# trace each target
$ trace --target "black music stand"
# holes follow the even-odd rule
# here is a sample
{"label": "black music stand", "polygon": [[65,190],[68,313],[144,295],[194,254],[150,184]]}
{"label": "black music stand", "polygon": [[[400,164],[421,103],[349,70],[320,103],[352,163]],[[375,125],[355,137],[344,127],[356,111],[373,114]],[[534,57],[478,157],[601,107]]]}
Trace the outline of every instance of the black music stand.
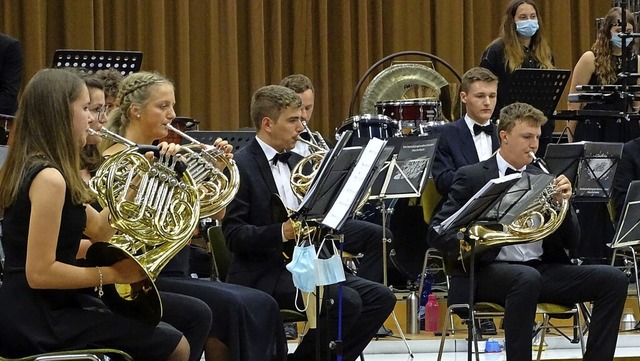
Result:
{"label": "black music stand", "polygon": [[216,139],[220,138],[227,141],[234,146],[234,152],[249,144],[255,138],[256,134],[255,130],[241,131],[237,131],[187,131],[186,134],[205,144],[213,144]]}
{"label": "black music stand", "polygon": [[[386,141],[375,138],[370,141],[366,147],[344,147],[353,131],[347,131],[342,134],[335,147],[324,157],[308,191],[297,209],[290,217],[304,222],[313,221],[329,229],[331,240],[340,242],[340,253],[343,248],[343,242],[342,235],[334,236],[333,231],[339,231],[350,214],[354,212],[357,204],[365,195],[381,168],[385,160],[392,151],[391,147],[385,147]],[[342,283],[338,284],[338,339],[330,342],[330,349],[334,350],[340,361],[342,356]],[[319,305],[316,309],[316,316],[319,321],[320,314]],[[319,286],[316,286],[316,297],[320,297]],[[316,361],[321,356],[316,352]],[[317,347],[322,347],[319,342],[319,337]]]}
{"label": "black music stand", "polygon": [[569,79],[571,71],[563,69],[551,69],[521,68],[514,71],[512,75],[508,96],[504,104],[511,104],[517,102],[521,102],[529,104],[542,111],[547,118],[551,118],[555,110]]}
{"label": "black music stand", "polygon": [[564,174],[574,186],[573,200],[579,202],[595,202],[599,201],[606,202],[610,199],[612,190],[614,176],[617,165],[622,153],[623,143],[592,142],[584,141],[583,142],[559,144],[549,144],[546,151],[545,161],[550,172],[557,175]]}
{"label": "black music stand", "polygon": [[53,68],[78,68],[83,69],[90,73],[94,73],[99,70],[112,68],[118,71],[124,76],[140,71],[143,57],[143,53],[139,51],[123,51],[101,50],[85,50],[57,49],[54,55],[52,65]]}

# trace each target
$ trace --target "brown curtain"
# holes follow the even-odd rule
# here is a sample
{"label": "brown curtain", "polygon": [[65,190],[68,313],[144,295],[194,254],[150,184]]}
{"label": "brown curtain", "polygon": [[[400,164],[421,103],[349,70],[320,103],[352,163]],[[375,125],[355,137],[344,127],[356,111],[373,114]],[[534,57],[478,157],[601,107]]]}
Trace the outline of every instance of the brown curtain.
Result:
{"label": "brown curtain", "polygon": [[[161,72],[176,82],[178,115],[193,117],[201,121],[200,130],[231,130],[250,126],[249,105],[251,94],[262,85],[278,83],[287,74],[303,73],[311,78],[316,88],[316,106],[312,127],[331,139],[336,129],[348,116],[350,101],[359,80],[374,63],[391,54],[410,50],[430,53],[446,61],[460,74],[478,64],[483,49],[497,34],[506,0],[0,0],[0,31],[21,40],[25,51],[24,84],[39,69],[51,66],[55,49],[139,50],[144,54],[142,69]],[[572,69],[581,54],[589,48],[594,39],[594,19],[605,15],[612,2],[604,0],[538,0],[541,14],[558,68]],[[358,103],[368,81],[384,67],[379,67],[365,82],[356,99]],[[454,78],[444,67],[436,67],[451,82]],[[397,60],[425,60],[417,56]],[[558,109],[567,109],[564,97]]]}

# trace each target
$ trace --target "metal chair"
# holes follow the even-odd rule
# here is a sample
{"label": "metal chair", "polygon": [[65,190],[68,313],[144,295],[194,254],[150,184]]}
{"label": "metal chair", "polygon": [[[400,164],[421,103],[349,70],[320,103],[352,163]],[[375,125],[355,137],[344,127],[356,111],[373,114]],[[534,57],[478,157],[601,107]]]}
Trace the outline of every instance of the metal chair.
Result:
{"label": "metal chair", "polygon": [[119,350],[106,348],[104,349],[89,349],[66,351],[54,352],[29,356],[20,358],[10,358],[0,357],[0,361],[77,361],[100,361],[113,360],[112,357],[116,356],[118,360],[133,361],[133,358],[125,352]]}

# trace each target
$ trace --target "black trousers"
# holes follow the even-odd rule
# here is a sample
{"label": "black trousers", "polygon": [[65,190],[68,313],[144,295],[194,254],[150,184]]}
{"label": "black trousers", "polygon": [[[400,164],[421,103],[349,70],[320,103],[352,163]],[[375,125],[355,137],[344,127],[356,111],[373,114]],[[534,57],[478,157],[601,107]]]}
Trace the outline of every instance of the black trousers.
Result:
{"label": "black trousers", "polygon": [[543,263],[533,266],[514,263],[496,262],[476,271],[476,301],[486,301],[502,304],[505,308],[504,323],[507,359],[512,360],[532,360],[532,325],[534,321],[537,303],[554,303],[571,305],[575,303],[593,301],[593,310],[584,360],[600,361],[613,360],[617,339],[619,324],[627,296],[628,282],[626,277],[619,269],[605,265],[573,265],[565,264]]}
{"label": "black trousers", "polygon": [[[361,353],[393,310],[396,302],[395,296],[389,288],[379,283],[369,281],[347,273],[342,289],[342,324],[343,360],[348,361],[355,360]],[[317,323],[317,329],[306,334],[294,353],[288,360],[314,361],[316,353],[316,337],[320,337],[322,346],[319,351],[322,360],[327,360],[328,342],[337,339],[338,311],[338,284],[325,287],[325,299],[333,301],[331,306],[326,307],[326,301],[321,309],[321,316]],[[273,295],[281,308],[295,309],[296,290],[293,284],[291,273],[283,268]],[[298,296],[298,308],[303,309],[301,296]],[[328,309],[328,320],[325,321],[325,316]],[[334,355],[331,360],[336,360]]]}
{"label": "black trousers", "polygon": [[[349,219],[344,224],[340,231],[344,234],[344,250],[352,254],[364,253],[364,255],[360,260],[358,267],[357,275],[362,278],[376,282],[382,282],[383,276],[382,233],[382,226],[365,221]],[[392,238],[391,231],[387,229],[386,234],[386,238]]]}

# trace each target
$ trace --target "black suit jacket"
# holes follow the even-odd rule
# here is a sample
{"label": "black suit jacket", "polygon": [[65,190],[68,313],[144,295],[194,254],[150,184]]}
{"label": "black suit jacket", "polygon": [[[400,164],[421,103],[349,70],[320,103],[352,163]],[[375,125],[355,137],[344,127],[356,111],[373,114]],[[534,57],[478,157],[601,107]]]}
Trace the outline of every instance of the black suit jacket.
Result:
{"label": "black suit jacket", "polygon": [[0,33],[0,114],[5,114],[12,115],[16,112],[17,106],[17,100],[18,94],[21,84],[23,68],[23,55],[21,43],[17,40],[6,35]]}
{"label": "black suit jacket", "polygon": [[[490,180],[499,177],[499,171],[495,155],[485,161],[460,168],[457,173],[448,197],[441,210],[433,217],[430,229],[430,244],[439,249],[451,258],[459,256],[459,242],[454,233],[438,234],[433,228],[455,213],[459,209],[479,190]],[[571,208],[559,229],[551,235],[544,239],[543,248],[543,262],[570,262],[565,250],[575,248],[580,239],[579,228],[575,212]],[[476,264],[480,267],[484,264],[493,261],[501,249],[497,247],[493,251],[485,253]],[[455,262],[451,273],[465,274],[459,262]],[[538,174],[543,171],[532,165],[528,165],[525,171],[534,174]]]}
{"label": "black suit jacket", "polygon": [[[440,194],[445,197],[449,192],[454,179],[455,171],[463,166],[478,163],[479,161],[473,138],[465,122],[464,118],[434,128],[434,132],[439,135],[438,143],[434,157],[431,171],[437,189]],[[499,147],[499,139],[497,135],[497,126],[492,122],[494,129],[492,140],[492,151],[496,151]]]}
{"label": "black suit jacket", "polygon": [[640,180],[640,138],[637,138],[625,143],[622,154],[617,167],[614,179],[612,194],[615,212],[614,217],[616,221],[619,220],[630,183],[634,180]]}
{"label": "black suit jacket", "polygon": [[[240,175],[240,184],[239,189],[233,201],[228,205],[222,227],[229,248],[232,253],[232,258],[227,277],[227,281],[259,289],[272,294],[278,278],[285,265],[283,254],[283,245],[281,229],[283,220],[280,215],[273,214],[271,199],[273,194],[279,194],[268,161],[257,140],[253,139],[249,145],[239,150],[234,156]],[[303,158],[294,152],[288,162],[291,168]]]}

